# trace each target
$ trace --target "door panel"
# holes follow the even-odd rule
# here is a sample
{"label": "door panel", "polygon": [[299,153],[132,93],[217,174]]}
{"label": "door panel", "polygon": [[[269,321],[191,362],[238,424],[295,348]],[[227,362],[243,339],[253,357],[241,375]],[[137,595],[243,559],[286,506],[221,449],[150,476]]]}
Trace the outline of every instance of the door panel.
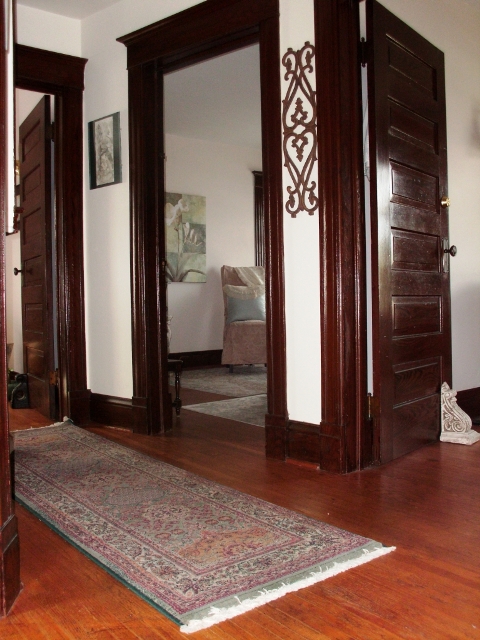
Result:
{"label": "door panel", "polygon": [[50,385],[49,374],[54,368],[53,318],[52,262],[51,195],[51,135],[50,96],[45,96],[20,126],[19,138],[20,152],[20,188],[22,213],[20,219],[22,275],[22,313],[23,329],[24,369],[28,376],[30,406],[48,417],[56,418],[55,395],[55,387]]}
{"label": "door panel", "polygon": [[377,426],[380,445],[379,456],[381,463],[390,460],[438,438],[440,427],[440,386],[443,381],[451,382],[451,349],[449,277],[444,268],[443,239],[448,237],[448,211],[441,206],[441,197],[447,194],[447,169],[444,64],[444,54],[375,1],[367,2],[367,40],[371,45],[368,65],[371,179],[374,395],[378,398]]}

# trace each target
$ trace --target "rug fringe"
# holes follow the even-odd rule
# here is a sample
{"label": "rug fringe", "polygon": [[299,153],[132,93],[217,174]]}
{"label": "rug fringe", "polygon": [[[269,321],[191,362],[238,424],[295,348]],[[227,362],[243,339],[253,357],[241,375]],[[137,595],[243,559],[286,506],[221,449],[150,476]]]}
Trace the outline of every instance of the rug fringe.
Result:
{"label": "rug fringe", "polygon": [[59,422],[56,422],[50,425],[38,426],[31,426],[30,428],[26,429],[12,430],[11,433],[17,433],[23,431],[35,430],[42,429],[47,429],[55,427],[57,427],[65,425],[74,425],[74,423],[72,419],[67,416],[64,416],[63,421]]}
{"label": "rug fringe", "polygon": [[336,563],[324,570],[313,572],[306,578],[290,584],[283,583],[281,587],[259,591],[257,596],[248,598],[242,601],[237,597],[239,604],[222,609],[215,607],[211,607],[208,614],[204,618],[193,619],[179,628],[182,633],[189,634],[204,629],[247,612],[292,592],[299,590],[317,583],[394,551],[397,547],[381,547],[373,551],[363,550],[363,554],[356,558]]}

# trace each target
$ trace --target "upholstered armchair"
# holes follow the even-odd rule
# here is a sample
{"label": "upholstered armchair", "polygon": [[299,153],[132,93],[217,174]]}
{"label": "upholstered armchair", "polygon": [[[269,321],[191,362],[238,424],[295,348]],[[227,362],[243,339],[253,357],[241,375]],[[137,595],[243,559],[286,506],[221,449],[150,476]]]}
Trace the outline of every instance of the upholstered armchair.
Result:
{"label": "upholstered armchair", "polygon": [[225,317],[222,364],[229,365],[232,372],[233,365],[254,364],[266,364],[266,332],[265,309],[265,275],[263,267],[232,267],[224,265],[221,270],[221,275],[224,303],[224,317]]}

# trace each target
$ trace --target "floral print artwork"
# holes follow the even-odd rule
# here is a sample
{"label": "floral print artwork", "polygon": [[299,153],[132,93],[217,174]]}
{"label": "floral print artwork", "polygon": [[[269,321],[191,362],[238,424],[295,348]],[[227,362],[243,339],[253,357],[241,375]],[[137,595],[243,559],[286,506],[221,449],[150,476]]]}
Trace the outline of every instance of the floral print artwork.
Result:
{"label": "floral print artwork", "polygon": [[166,242],[166,274],[167,282],[206,282],[206,198],[202,196],[189,195],[176,193],[166,193],[165,216]]}

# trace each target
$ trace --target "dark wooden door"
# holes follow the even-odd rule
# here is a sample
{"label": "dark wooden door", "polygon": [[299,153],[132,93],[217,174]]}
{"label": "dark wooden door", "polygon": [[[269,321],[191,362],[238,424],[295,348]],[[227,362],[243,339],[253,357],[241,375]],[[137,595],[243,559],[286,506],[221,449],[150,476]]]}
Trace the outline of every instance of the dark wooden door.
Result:
{"label": "dark wooden door", "polygon": [[54,313],[52,275],[52,225],[51,138],[50,96],[45,96],[19,127],[20,187],[22,212],[20,218],[22,277],[22,309],[24,370],[28,375],[30,406],[48,417],[55,418],[55,385],[50,383],[50,372],[54,372],[54,362],[53,317]]}
{"label": "dark wooden door", "polygon": [[451,382],[451,347],[449,269],[449,254],[443,252],[448,245],[448,205],[442,198],[447,196],[447,164],[444,65],[444,54],[374,0],[367,2],[367,40],[370,50],[368,61],[371,170],[374,395],[377,399],[376,412],[377,453],[381,463],[398,457],[438,438],[440,427],[440,386],[443,381]]}

